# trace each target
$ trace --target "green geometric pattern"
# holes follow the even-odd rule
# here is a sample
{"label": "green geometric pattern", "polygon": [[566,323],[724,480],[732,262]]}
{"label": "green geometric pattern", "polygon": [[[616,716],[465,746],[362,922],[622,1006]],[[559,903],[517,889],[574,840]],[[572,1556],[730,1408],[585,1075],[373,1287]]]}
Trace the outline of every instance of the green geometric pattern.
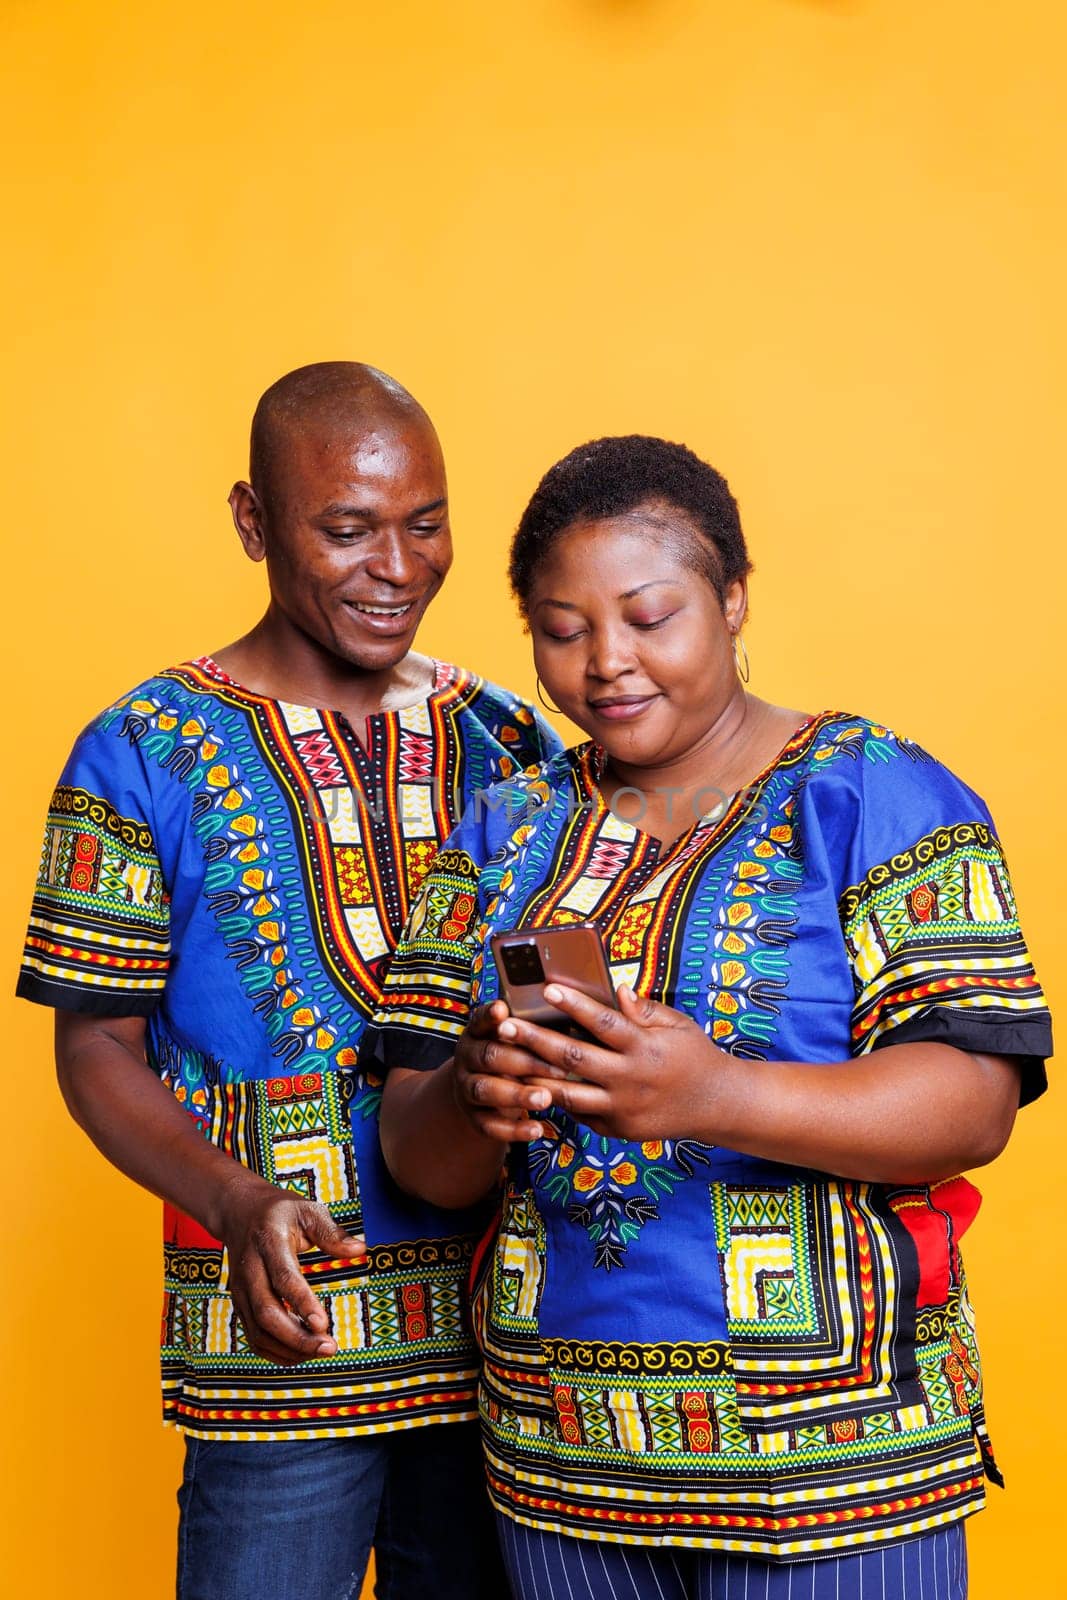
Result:
{"label": "green geometric pattern", "polygon": [[[808,1243],[809,1225],[804,1186],[797,1184],[762,1190],[746,1189],[717,1182],[710,1186],[717,1249],[724,1261],[745,1255],[748,1273],[759,1283],[763,1308],[761,1317],[741,1317],[736,1307],[727,1306],[729,1332],[732,1339],[759,1338],[772,1324],[776,1335],[809,1336],[819,1331],[820,1325],[812,1279]],[[752,1257],[759,1258],[762,1240],[767,1240],[765,1268],[752,1265]],[[788,1245],[788,1266],[783,1266],[783,1239]],[[738,1278],[737,1272],[727,1267],[727,1280]]]}
{"label": "green geometric pattern", "polygon": [[727,1225],[730,1232],[790,1232],[794,1222],[786,1190],[760,1192],[737,1189],[725,1191]]}
{"label": "green geometric pattern", "polygon": [[800,1322],[802,1314],[795,1280],[791,1278],[767,1278],[764,1284],[764,1302],[768,1321],[786,1320],[795,1325]]}

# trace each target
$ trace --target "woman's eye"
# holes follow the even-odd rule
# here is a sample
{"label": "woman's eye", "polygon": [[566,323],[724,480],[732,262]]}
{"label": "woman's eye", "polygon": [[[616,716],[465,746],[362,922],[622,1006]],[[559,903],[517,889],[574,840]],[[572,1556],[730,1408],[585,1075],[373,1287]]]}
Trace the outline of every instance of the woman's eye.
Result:
{"label": "woman's eye", "polygon": [[637,617],[631,619],[631,625],[642,630],[650,630],[658,628],[668,621],[676,613],[668,613],[661,616],[649,619]]}

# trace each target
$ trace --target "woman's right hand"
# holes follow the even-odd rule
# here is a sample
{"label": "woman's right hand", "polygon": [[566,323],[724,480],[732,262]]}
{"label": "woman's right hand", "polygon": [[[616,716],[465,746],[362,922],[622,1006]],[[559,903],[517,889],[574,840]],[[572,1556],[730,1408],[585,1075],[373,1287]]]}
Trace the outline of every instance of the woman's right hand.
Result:
{"label": "woman's right hand", "polygon": [[458,1043],[451,1067],[454,1098],[456,1103],[482,1135],[503,1143],[532,1141],[542,1136],[543,1130],[536,1115],[551,1105],[551,1094],[544,1086],[532,1086],[525,1080],[555,1075],[552,1069],[528,1051],[499,1039],[498,1028],[511,1014],[501,1000],[475,1010]]}

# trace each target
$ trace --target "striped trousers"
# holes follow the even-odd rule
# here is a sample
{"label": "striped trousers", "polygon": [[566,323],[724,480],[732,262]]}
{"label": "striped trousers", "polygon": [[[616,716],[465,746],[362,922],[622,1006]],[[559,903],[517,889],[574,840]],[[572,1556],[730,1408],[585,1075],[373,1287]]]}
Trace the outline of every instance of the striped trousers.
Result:
{"label": "striped trousers", "polygon": [[959,1521],[903,1543],[800,1563],[772,1564],[752,1558],[676,1548],[615,1544],[533,1530],[498,1515],[498,1527],[506,1569],[515,1600],[967,1600],[967,1561],[964,1525]]}

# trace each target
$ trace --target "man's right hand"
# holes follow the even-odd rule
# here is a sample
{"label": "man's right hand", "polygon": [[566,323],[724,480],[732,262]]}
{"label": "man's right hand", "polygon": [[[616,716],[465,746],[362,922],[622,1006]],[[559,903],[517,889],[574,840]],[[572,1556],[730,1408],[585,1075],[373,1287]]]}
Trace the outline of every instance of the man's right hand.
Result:
{"label": "man's right hand", "polygon": [[299,1254],[316,1249],[333,1259],[357,1261],[366,1254],[364,1241],[347,1235],[324,1206],[272,1185],[243,1168],[228,1182],[220,1203],[221,1235],[229,1259],[229,1288],[252,1351],[263,1359],[279,1365],[296,1365],[302,1361],[333,1356],[337,1350],[324,1307],[305,1279],[298,1261]]}
{"label": "man's right hand", "polygon": [[320,1250],[333,1259],[357,1261],[365,1254],[364,1241],[347,1236],[324,1206],[268,1182],[210,1143],[170,1090],[146,1064],[144,1018],[105,1018],[69,1012],[56,1012],[56,1052],[58,1081],[71,1114],[108,1158],[135,1181],[189,1215],[227,1248],[232,1295],[253,1352],[270,1361],[287,1365],[337,1352],[325,1309],[304,1278],[297,1259],[301,1251]]}

